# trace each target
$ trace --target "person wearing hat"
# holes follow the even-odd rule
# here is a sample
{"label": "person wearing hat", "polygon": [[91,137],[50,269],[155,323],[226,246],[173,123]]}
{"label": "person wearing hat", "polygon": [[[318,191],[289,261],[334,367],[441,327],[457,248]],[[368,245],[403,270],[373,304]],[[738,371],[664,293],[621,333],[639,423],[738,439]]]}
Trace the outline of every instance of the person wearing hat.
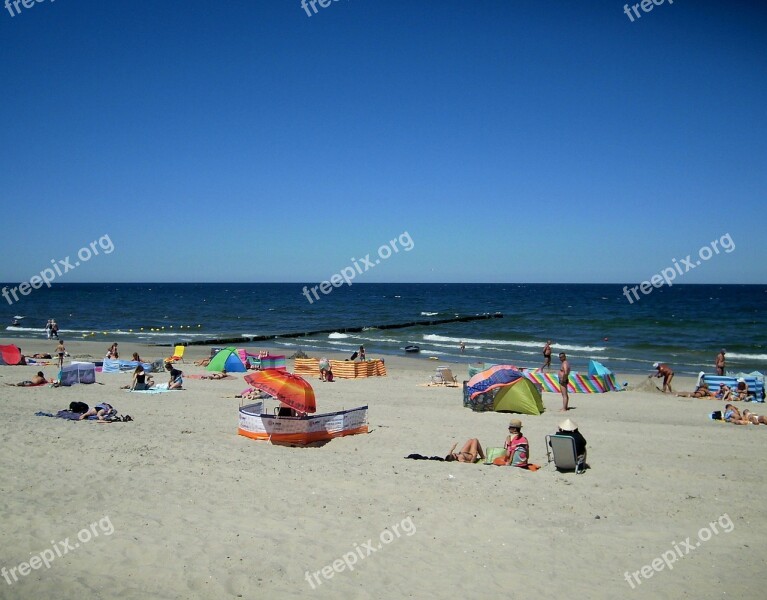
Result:
{"label": "person wearing hat", "polygon": [[657,370],[657,374],[653,375],[654,374],[649,375],[648,378],[655,377],[659,378],[663,376],[663,392],[672,393],[671,384],[674,374],[670,367],[664,363],[659,363],[657,362],[653,364],[653,368]]}
{"label": "person wearing hat", "polygon": [[579,460],[586,461],[586,448],[587,444],[586,440],[579,431],[576,423],[569,419],[567,419],[558,425],[558,430],[557,435],[572,437],[575,442],[576,454]]}
{"label": "person wearing hat", "polygon": [[529,445],[528,440],[521,434],[522,422],[518,419],[511,419],[508,429],[510,434],[506,437],[505,446],[506,451],[505,462],[506,465],[526,468],[528,464]]}
{"label": "person wearing hat", "polygon": [[725,376],[725,356],[726,352],[725,349],[721,349],[720,353],[716,356],[715,363],[716,372],[718,376]]}

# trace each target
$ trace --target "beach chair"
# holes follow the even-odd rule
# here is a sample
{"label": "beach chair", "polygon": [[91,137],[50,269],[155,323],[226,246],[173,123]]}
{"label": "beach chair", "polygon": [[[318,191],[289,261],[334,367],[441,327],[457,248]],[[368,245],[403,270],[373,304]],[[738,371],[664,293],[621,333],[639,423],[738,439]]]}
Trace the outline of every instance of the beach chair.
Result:
{"label": "beach chair", "polygon": [[553,461],[557,470],[566,471],[574,470],[576,474],[580,474],[584,472],[586,467],[586,454],[580,457],[576,455],[576,450],[575,441],[571,436],[555,435],[546,435],[546,442],[547,457],[549,464]]}
{"label": "beach chair", "polygon": [[453,375],[451,369],[445,366],[441,366],[437,367],[435,375],[431,376],[432,383],[440,385],[457,385],[457,377]]}
{"label": "beach chair", "polygon": [[183,357],[185,349],[185,345],[176,345],[174,351],[173,356],[168,358],[168,362],[175,362],[179,361],[184,362]]}

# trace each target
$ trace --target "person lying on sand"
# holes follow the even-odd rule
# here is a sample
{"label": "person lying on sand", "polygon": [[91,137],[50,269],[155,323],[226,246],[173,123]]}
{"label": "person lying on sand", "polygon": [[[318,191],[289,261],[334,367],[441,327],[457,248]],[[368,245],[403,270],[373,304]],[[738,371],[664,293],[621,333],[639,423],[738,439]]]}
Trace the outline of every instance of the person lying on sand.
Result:
{"label": "person lying on sand", "polygon": [[228,377],[226,370],[221,371],[223,372],[217,373],[213,373],[209,375],[205,375],[201,376],[201,379],[217,380],[224,379]]}
{"label": "person lying on sand", "polygon": [[767,425],[767,417],[763,416],[757,415],[746,408],[743,412],[743,418],[749,421],[753,424],[763,424]]}
{"label": "person lying on sand", "polygon": [[14,384],[10,383],[6,383],[6,385],[11,386],[26,387],[39,386],[48,383],[42,371],[39,371],[31,380],[27,380]]}
{"label": "person lying on sand", "polygon": [[[738,425],[742,425],[755,424],[754,421],[741,414],[739,410],[732,404],[729,403],[725,405],[725,409],[722,415],[722,419],[726,422]],[[754,413],[748,413],[752,415]]]}
{"label": "person lying on sand", "polygon": [[677,397],[709,398],[716,398],[717,396],[714,392],[710,391],[707,384],[704,383],[696,388],[694,392],[681,392],[676,394]]}
{"label": "person lying on sand", "polygon": [[204,358],[193,362],[197,366],[208,366],[210,362],[211,358]]}
{"label": "person lying on sand", "polygon": [[478,439],[472,438],[465,443],[460,452],[454,454],[454,451],[458,444],[457,442],[452,446],[448,454],[445,458],[446,462],[455,461],[469,463],[475,463],[485,459],[485,455]]}
{"label": "person lying on sand", "polygon": [[117,414],[117,410],[113,408],[110,404],[103,402],[88,410],[79,417],[79,420],[85,420],[92,416],[97,416],[98,421],[119,420]]}
{"label": "person lying on sand", "polygon": [[52,359],[52,355],[51,354],[43,353],[37,353],[35,354],[30,356],[27,358],[42,359]]}

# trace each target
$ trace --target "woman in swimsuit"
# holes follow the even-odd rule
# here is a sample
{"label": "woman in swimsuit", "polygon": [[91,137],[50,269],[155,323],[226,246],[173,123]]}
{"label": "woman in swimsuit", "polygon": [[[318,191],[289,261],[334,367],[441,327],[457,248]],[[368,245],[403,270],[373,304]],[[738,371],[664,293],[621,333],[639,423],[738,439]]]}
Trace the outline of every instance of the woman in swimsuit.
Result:
{"label": "woman in swimsuit", "polygon": [[55,351],[58,356],[58,362],[59,370],[63,368],[64,357],[66,353],[66,351],[63,340],[59,340],[59,343]]}
{"label": "woman in swimsuit", "polygon": [[452,446],[449,453],[445,458],[445,461],[455,461],[467,463],[474,463],[485,459],[485,455],[478,439],[472,438],[466,442],[460,452],[454,453],[454,451],[457,446],[457,442]]}
{"label": "woman in swimsuit", "polygon": [[749,420],[743,416],[737,408],[733,405],[729,403],[725,405],[725,410],[721,418],[726,422],[739,425],[745,425],[752,424],[754,421]]}
{"label": "woman in swimsuit", "polygon": [[155,384],[151,376],[147,376],[142,365],[140,363],[134,371],[132,383],[130,387],[131,391],[138,390],[146,390],[150,388]]}
{"label": "woman in swimsuit", "polygon": [[761,416],[751,412],[747,408],[743,412],[743,418],[747,420],[753,424],[763,424],[767,425],[767,417]]}

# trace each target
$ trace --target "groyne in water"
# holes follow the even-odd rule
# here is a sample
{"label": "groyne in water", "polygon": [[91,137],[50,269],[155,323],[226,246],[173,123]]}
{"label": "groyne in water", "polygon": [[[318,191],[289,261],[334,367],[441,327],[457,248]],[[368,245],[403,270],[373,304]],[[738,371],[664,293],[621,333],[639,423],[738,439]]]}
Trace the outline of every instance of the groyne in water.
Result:
{"label": "groyne in water", "polygon": [[226,338],[217,338],[185,342],[186,345],[207,345],[240,344],[284,338],[297,338],[328,333],[355,333],[375,329],[381,330],[392,329],[398,329],[417,326],[431,326],[459,322],[466,322],[498,318],[503,318],[503,313],[498,312],[478,315],[459,315],[449,318],[413,321],[404,323],[386,324],[371,326],[364,326],[326,329],[301,332],[280,333],[267,335],[245,336]]}

